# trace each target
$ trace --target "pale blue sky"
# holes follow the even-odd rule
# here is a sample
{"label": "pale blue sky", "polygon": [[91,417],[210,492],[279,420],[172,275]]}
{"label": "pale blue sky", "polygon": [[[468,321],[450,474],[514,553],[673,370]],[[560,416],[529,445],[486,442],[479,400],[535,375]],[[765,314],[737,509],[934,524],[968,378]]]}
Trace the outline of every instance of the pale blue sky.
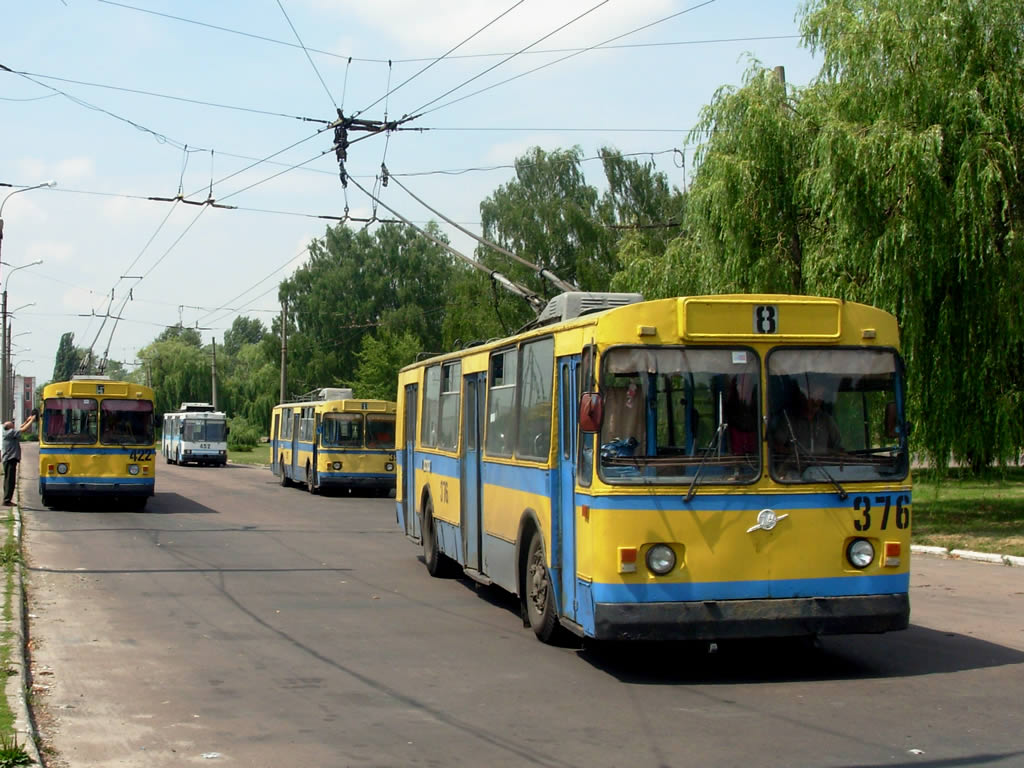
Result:
{"label": "pale blue sky", "polygon": [[[407,126],[432,130],[373,136],[350,147],[347,170],[369,190],[383,159],[394,174],[510,165],[527,147],[580,147],[588,158],[607,145],[628,153],[649,152],[677,187],[685,180],[673,149],[684,150],[689,172],[693,155],[685,136],[718,86],[739,83],[750,53],[769,66],[784,65],[790,83],[805,84],[816,74],[816,63],[797,39],[797,2],[637,0],[523,0],[342,0],[7,0],[3,12],[4,42],[0,64],[27,76],[0,71],[0,184],[31,185],[54,178],[59,187],[18,193],[4,205],[3,261],[15,267],[42,258],[42,265],[0,273],[8,294],[14,317],[16,371],[48,380],[61,333],[74,330],[77,344],[106,348],[111,328],[80,314],[105,313],[113,290],[115,311],[133,288],[110,344],[110,357],[129,361],[168,324],[199,325],[205,342],[221,337],[239,311],[268,322],[277,307],[276,284],[302,262],[302,249],[328,222],[302,215],[341,215],[346,205],[329,132],[313,137],[320,124],[295,118],[333,119],[337,108],[375,120],[425,112]],[[479,201],[512,176],[505,169],[405,177],[402,183],[442,212],[478,231]],[[453,100],[633,30],[688,9],[692,10],[612,42],[614,49],[590,50],[452,104]],[[432,217],[393,183],[382,192],[382,200],[418,223]],[[225,210],[136,199],[187,194],[190,200],[205,200],[212,180],[214,199],[249,210]],[[505,11],[489,28],[381,101],[389,86],[397,86]],[[350,183],[347,197],[352,216],[368,216],[370,200]],[[515,58],[466,54],[512,54],[589,10],[584,17]],[[265,163],[227,177],[303,139],[309,139]],[[587,162],[588,181],[600,184],[600,164]],[[453,244],[471,253],[469,239],[450,230]],[[447,96],[442,95],[496,64],[496,68]],[[258,110],[266,114],[191,103],[187,100]],[[316,71],[297,42],[288,19],[308,49]],[[51,86],[103,112],[78,103],[45,87]],[[130,89],[177,97],[172,99],[118,90]],[[311,159],[303,168],[268,177]],[[119,280],[121,275],[145,275],[143,280]],[[0,186],[0,201],[12,190]]]}

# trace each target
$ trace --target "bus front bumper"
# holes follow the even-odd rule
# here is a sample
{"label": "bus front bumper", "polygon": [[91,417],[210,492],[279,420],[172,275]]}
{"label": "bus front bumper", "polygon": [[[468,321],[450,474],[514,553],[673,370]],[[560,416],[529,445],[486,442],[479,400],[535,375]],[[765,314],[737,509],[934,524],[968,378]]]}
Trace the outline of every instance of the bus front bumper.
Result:
{"label": "bus front bumper", "polygon": [[813,635],[876,633],[906,629],[909,623],[909,598],[907,594],[875,595],[831,597],[648,603],[598,603],[594,605],[595,638],[605,640],[649,640],[653,641],[718,640],[749,638],[794,637]]}
{"label": "bus front bumper", "polygon": [[53,479],[41,479],[39,485],[39,492],[51,497],[104,496],[130,497],[153,496],[155,492],[155,480],[130,481],[115,479],[109,481],[95,480],[63,480],[57,482]]}

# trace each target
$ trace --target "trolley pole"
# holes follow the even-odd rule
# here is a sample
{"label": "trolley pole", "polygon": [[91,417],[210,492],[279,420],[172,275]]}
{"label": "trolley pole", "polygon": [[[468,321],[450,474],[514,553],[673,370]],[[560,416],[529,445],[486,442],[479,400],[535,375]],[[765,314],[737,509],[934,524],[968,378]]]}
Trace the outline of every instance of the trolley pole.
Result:
{"label": "trolley pole", "polygon": [[213,357],[212,360],[212,404],[215,410],[217,410],[217,383],[216,360],[216,337],[213,337],[212,342]]}
{"label": "trolley pole", "polygon": [[281,360],[280,383],[280,403],[286,402],[287,382],[286,363],[287,357],[286,353],[287,347],[287,299],[284,299],[282,303],[281,330]]}

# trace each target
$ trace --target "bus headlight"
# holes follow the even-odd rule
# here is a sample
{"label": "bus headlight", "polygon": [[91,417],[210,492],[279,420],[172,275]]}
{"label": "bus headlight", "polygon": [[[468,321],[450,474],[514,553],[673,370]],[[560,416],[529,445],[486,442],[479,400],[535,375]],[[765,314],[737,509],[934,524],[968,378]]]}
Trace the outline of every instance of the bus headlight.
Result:
{"label": "bus headlight", "polygon": [[333,469],[336,470],[341,470],[342,466],[341,462],[337,461],[333,463]]}
{"label": "bus headlight", "polygon": [[674,550],[666,544],[655,544],[646,552],[646,563],[649,570],[658,575],[664,575],[672,571],[676,564],[676,556]]}
{"label": "bus headlight", "polygon": [[394,464],[391,462],[386,462],[385,467],[386,471],[394,471]]}
{"label": "bus headlight", "polygon": [[59,475],[63,475],[67,473],[69,469],[68,463],[58,463],[56,468]]}
{"label": "bus headlight", "polygon": [[846,554],[848,560],[855,568],[862,569],[870,565],[874,559],[875,553],[873,545],[867,539],[855,539],[848,545]]}
{"label": "bus headlight", "polygon": [[129,464],[128,467],[128,473],[133,476],[138,475],[140,470],[139,465],[135,464]]}

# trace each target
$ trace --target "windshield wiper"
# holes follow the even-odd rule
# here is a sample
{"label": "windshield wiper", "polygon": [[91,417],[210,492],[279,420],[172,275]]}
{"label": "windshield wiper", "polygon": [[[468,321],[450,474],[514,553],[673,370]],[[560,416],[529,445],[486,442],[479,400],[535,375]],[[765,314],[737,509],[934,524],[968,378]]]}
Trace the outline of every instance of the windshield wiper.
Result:
{"label": "windshield wiper", "polygon": [[720,438],[728,424],[723,420],[719,425],[711,439],[703,452],[701,460],[695,472],[687,493],[684,499],[684,503],[689,503],[695,495],[696,491],[696,485],[704,465],[713,448],[720,443]]}
{"label": "windshield wiper", "polygon": [[[848,499],[848,494],[838,481],[836,480],[826,468],[824,463],[814,452],[806,452],[805,457],[808,463],[819,468],[828,480],[836,489],[841,501]],[[793,451],[797,466],[798,473],[802,475],[800,467],[800,461],[799,444],[787,412],[783,412],[793,445]]]}

